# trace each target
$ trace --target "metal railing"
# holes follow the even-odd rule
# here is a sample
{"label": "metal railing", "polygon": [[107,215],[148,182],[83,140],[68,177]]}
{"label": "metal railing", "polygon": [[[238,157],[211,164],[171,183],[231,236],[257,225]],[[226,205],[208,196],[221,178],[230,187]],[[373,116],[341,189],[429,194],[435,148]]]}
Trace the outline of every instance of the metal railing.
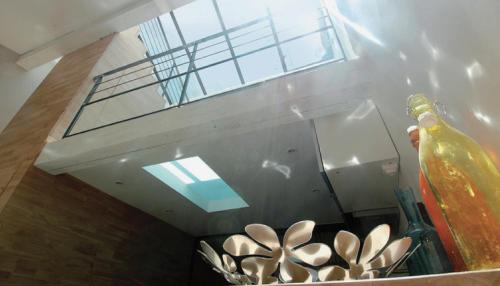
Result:
{"label": "metal railing", "polygon": [[[274,76],[285,74],[319,64],[340,61],[344,61],[346,58],[333,23],[330,16],[325,8],[318,9],[318,21],[323,24],[308,31],[286,37],[282,36],[298,27],[292,26],[277,31],[274,21],[273,16],[269,10],[265,16],[232,28],[226,28],[215,1],[213,1],[222,27],[222,31],[189,43],[185,41],[174,14],[169,13],[181,38],[182,45],[151,56],[147,51],[145,58],[99,75],[94,78],[94,85],[66,131],[64,137],[72,136],[155,113],[184,105],[200,99],[191,97],[188,86],[194,75],[203,95],[202,99],[215,94],[208,95],[199,73],[212,67],[218,66],[233,61],[239,80],[239,86],[232,86],[237,88],[248,84],[239,63],[240,59],[268,49],[276,49],[282,70]],[[153,108],[130,114],[124,117],[93,124],[95,126],[86,126],[80,123],[82,116],[90,109],[100,104],[115,104],[117,99],[130,95],[136,96],[134,100],[122,99],[121,104],[128,104],[134,106],[133,101],[145,99],[143,94],[136,95],[132,93],[156,86],[158,98],[164,98],[164,105],[159,108]],[[304,66],[290,68],[286,60],[286,56],[282,47],[286,44],[318,33],[322,35],[326,33],[330,38],[332,52],[334,45],[338,53],[331,52],[327,53],[320,60],[308,63]],[[88,117],[95,119],[97,111],[93,110]],[[160,20],[156,17],[155,21],[161,26]],[[258,47],[251,46],[259,43]]]}

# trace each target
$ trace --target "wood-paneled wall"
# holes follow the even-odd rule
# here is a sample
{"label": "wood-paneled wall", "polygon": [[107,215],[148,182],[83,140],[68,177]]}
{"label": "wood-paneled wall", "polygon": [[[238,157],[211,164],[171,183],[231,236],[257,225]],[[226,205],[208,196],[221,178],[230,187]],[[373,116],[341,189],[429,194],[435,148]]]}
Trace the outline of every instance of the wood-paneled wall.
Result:
{"label": "wood-paneled wall", "polygon": [[0,216],[0,285],[94,285],[188,285],[189,275],[194,241],[192,237],[141,211],[133,208],[68,175],[52,176],[32,166],[21,181],[16,191]]}
{"label": "wood-paneled wall", "polygon": [[72,100],[82,100],[78,98],[91,82],[95,67],[113,39],[112,35],[63,57],[23,106],[0,135],[0,286],[55,285],[188,285],[190,267],[193,250],[193,238],[143,212],[129,206],[68,175],[52,176],[34,167],[33,163],[45,144],[51,131]]}
{"label": "wood-paneled wall", "polygon": [[113,38],[113,34],[65,56],[57,64],[18,112],[0,135],[0,213],[26,172],[31,166],[43,147],[50,132],[59,118],[82,85],[87,83],[90,72],[104,52]]}

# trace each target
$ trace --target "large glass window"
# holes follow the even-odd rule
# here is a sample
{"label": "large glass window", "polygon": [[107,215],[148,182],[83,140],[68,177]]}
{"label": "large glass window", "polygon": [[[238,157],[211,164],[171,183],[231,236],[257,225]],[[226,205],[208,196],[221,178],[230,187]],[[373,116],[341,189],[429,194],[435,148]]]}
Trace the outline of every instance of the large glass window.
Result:
{"label": "large glass window", "polygon": [[[241,85],[261,80],[315,64],[344,58],[337,39],[331,18],[323,4],[325,0],[276,0],[272,1],[260,0],[253,1],[233,0],[198,0],[141,25],[141,35],[149,55],[165,54],[165,56],[154,60],[159,78],[164,79],[188,72],[193,73],[186,92],[188,100],[211,95]],[[182,91],[184,76],[174,78],[175,83],[165,82],[166,88],[172,99],[178,99]],[[189,69],[193,54],[193,63]]]}
{"label": "large glass window", "polygon": [[[340,25],[330,17],[327,7],[337,7],[333,0],[197,0],[166,14],[150,20],[140,25],[138,37],[144,45],[144,60],[130,65],[116,74],[111,75],[107,74],[95,89],[90,101],[110,101],[116,97],[127,101],[121,105],[138,106],[146,106],[143,114],[181,105],[219,93],[322,63],[343,60],[345,56],[334,25]],[[155,98],[151,106],[142,104],[145,98]],[[148,95],[141,97],[141,89],[148,90]]]}
{"label": "large glass window", "polygon": [[208,36],[222,31],[219,21],[214,8],[212,0],[198,0],[175,10],[174,14],[179,25],[186,42],[192,42]]}
{"label": "large glass window", "polygon": [[[283,72],[281,62],[276,48],[269,48],[249,55],[244,57],[240,58],[239,62],[245,79],[248,83],[254,82],[277,75]],[[262,59],[266,59],[266,65],[261,65],[260,62]]]}
{"label": "large glass window", "polygon": [[223,20],[227,28],[231,28],[254,20],[263,17],[267,16],[267,7],[265,1],[261,0],[247,1],[223,0],[218,0],[217,2],[221,12]]}

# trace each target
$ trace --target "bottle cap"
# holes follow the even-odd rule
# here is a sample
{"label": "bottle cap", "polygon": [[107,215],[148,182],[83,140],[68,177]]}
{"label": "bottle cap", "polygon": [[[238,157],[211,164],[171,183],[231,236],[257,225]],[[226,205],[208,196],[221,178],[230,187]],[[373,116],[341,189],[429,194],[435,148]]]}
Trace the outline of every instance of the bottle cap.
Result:
{"label": "bottle cap", "polygon": [[429,128],[437,124],[438,123],[438,119],[436,115],[433,113],[428,111],[423,113],[418,116],[418,121],[420,126],[425,128]]}
{"label": "bottle cap", "polygon": [[418,126],[416,125],[412,125],[407,128],[407,133],[410,134],[415,131],[418,130]]}

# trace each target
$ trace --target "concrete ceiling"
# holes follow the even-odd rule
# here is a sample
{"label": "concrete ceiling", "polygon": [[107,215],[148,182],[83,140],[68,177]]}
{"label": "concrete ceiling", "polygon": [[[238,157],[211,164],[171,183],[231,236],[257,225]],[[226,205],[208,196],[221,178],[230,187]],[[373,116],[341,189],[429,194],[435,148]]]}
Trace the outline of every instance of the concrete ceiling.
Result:
{"label": "concrete ceiling", "polygon": [[190,0],[44,0],[31,1],[27,0],[5,0],[0,3],[0,44],[12,50],[21,56],[17,63],[25,69],[30,69],[52,60],[93,42],[114,32],[119,32],[183,5],[192,1]]}
{"label": "concrete ceiling", "polygon": [[[381,210],[394,212],[397,205],[393,192],[398,180],[397,173],[398,156],[379,115],[372,102],[365,102],[353,111],[341,112],[310,120],[306,119],[270,126],[262,126],[241,132],[225,134],[212,129],[213,136],[187,140],[174,140],[170,144],[154,145],[107,158],[91,165],[81,164],[69,173],[85,182],[194,236],[200,236],[243,232],[245,225],[252,223],[263,223],[275,228],[285,228],[299,220],[310,219],[319,224],[329,224],[343,222],[343,212],[359,216],[367,215],[366,211],[379,215]],[[206,212],[142,169],[141,167],[198,155],[248,203],[248,208],[210,213]],[[334,195],[320,172],[325,172],[333,187]],[[395,167],[391,173],[383,169],[388,163]],[[371,139],[371,148],[365,148],[364,142]],[[175,137],[175,133],[170,132],[164,136]]]}
{"label": "concrete ceiling", "polygon": [[[343,218],[320,173],[315,147],[313,127],[309,121],[303,121],[220,138],[188,145],[168,146],[131,153],[113,162],[69,173],[99,189],[149,213],[195,236],[241,232],[247,223],[263,223],[275,228],[284,228],[299,220],[311,219],[320,224],[343,222]],[[180,156],[184,157],[199,156],[249,204],[248,208],[211,213],[207,213],[143,170],[142,166],[169,161]],[[272,167],[277,165],[290,170],[289,175]]]}
{"label": "concrete ceiling", "polygon": [[63,36],[64,35],[77,30],[90,23],[101,19],[108,16],[114,12],[119,11],[139,1],[136,0],[89,0],[85,1],[71,0],[43,0],[35,1],[10,0],[2,2],[2,8],[0,11],[0,25],[14,27],[14,29],[4,29],[0,30],[0,38],[3,45],[20,54],[23,54],[34,49]]}

